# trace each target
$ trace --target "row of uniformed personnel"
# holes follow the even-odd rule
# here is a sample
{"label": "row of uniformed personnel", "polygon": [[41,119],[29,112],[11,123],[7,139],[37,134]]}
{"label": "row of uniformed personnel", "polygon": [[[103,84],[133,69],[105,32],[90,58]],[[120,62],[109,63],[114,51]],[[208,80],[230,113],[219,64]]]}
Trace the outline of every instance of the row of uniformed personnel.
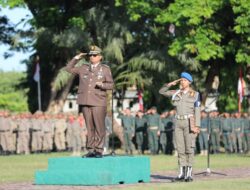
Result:
{"label": "row of uniformed personnel", "polygon": [[[152,154],[157,154],[161,148],[163,153],[173,154],[172,153],[176,146],[174,133],[173,132],[175,128],[175,109],[168,112],[163,112],[160,116],[157,112],[156,107],[153,107],[144,113],[139,110],[134,117],[129,108],[122,110],[118,117],[122,122],[125,152],[132,154],[133,150],[135,149],[132,140],[134,137],[136,140],[137,148],[139,153],[143,153],[143,152],[147,146]],[[247,113],[242,114],[238,113],[232,114],[227,113],[219,114],[219,112],[212,112],[210,113],[202,112],[201,117],[202,117],[201,121],[200,132],[197,138],[197,144],[199,147],[201,155],[206,155],[208,150],[208,137],[210,134],[211,140],[211,153],[218,153],[222,150],[228,153],[244,153],[242,152],[248,153],[250,150],[250,121]]]}
{"label": "row of uniformed personnel", "polygon": [[[159,115],[157,111],[156,107],[153,107],[145,113],[138,111],[134,117],[131,113],[131,109],[127,108],[120,113],[118,117],[122,122],[124,142],[124,148],[126,153],[132,154],[134,149],[134,145],[132,141],[133,137],[135,137],[138,151],[139,154],[143,153],[147,146],[151,154],[157,154],[159,151],[159,141],[161,146],[162,152],[166,153],[167,152],[171,153],[175,146],[173,133],[174,127],[174,119],[175,111],[173,110],[169,112],[164,112],[163,114]],[[170,147],[171,150],[168,151],[167,147]]]}
{"label": "row of uniformed personnel", "polygon": [[221,152],[221,144],[223,144],[225,152],[230,153],[241,153],[245,152],[246,153],[250,151],[250,122],[248,113],[224,113],[220,114],[217,110],[209,113],[202,112],[201,119],[202,117],[201,123],[201,127],[199,137],[200,146],[202,154],[207,154],[208,146],[208,134],[210,134],[211,143],[212,147],[211,146],[211,151],[216,154]]}
{"label": "row of uniformed personnel", "polygon": [[23,113],[15,115],[10,115],[9,111],[0,111],[0,148],[1,154],[6,155],[14,153],[19,154],[24,154],[44,152],[49,152],[54,149],[57,151],[64,151],[67,149],[72,149],[74,155],[80,155],[80,151],[85,148],[86,140],[86,136],[87,132],[84,120],[82,115],[77,116],[72,114],[66,116],[62,114],[53,115],[45,114],[41,112],[37,112],[33,115],[29,113]]}

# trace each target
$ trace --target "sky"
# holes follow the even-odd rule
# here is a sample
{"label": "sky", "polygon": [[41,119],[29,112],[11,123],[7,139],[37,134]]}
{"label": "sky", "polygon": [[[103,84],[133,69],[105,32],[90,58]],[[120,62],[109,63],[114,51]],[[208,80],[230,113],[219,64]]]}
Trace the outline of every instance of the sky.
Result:
{"label": "sky", "polygon": [[[14,52],[14,56],[11,57],[7,59],[4,58],[4,51],[5,53],[8,49],[8,46],[4,45],[0,45],[0,70],[7,71],[26,71],[26,69],[27,69],[25,64],[21,64],[21,61],[28,58],[29,57],[31,53],[26,53],[26,54],[19,52]],[[7,8],[1,8],[0,14],[1,16],[4,15],[8,17],[11,22],[11,23],[16,24],[23,18],[31,18],[32,16],[28,9],[21,8],[17,8],[10,10]],[[21,25],[18,27],[27,28],[28,28],[28,26]]]}

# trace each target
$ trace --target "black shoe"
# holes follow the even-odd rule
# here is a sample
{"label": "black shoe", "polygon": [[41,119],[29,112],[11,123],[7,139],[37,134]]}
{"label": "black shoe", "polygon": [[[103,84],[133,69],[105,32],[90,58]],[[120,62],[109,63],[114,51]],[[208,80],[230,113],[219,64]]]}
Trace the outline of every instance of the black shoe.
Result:
{"label": "black shoe", "polygon": [[95,158],[102,158],[103,157],[102,153],[98,152],[95,153]]}
{"label": "black shoe", "polygon": [[96,154],[93,152],[88,152],[88,153],[82,156],[82,158],[92,158],[96,157]]}

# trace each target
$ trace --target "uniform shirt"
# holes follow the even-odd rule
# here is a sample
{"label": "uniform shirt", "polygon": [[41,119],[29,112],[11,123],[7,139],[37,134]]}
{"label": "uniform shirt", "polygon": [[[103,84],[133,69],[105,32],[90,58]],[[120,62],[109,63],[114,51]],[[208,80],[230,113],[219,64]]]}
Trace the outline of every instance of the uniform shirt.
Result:
{"label": "uniform shirt", "polygon": [[139,118],[141,117],[135,117],[135,128],[136,132],[140,132],[145,131],[147,121],[145,117]]}
{"label": "uniform shirt", "polygon": [[201,121],[201,127],[200,125],[201,131],[207,131],[209,122],[209,118],[205,117],[206,118],[202,118]]}
{"label": "uniform shirt", "polygon": [[222,132],[227,133],[229,132],[230,134],[232,131],[232,118],[223,118],[221,121],[221,126]]}
{"label": "uniform shirt", "polygon": [[244,133],[249,133],[250,131],[250,123],[249,119],[245,118],[243,119],[244,125],[244,130],[243,128]]}
{"label": "uniform shirt", "polygon": [[161,123],[161,119],[159,114],[157,113],[153,114],[150,114],[146,116],[147,120],[147,126],[149,127],[153,126],[157,126],[158,128],[159,129],[160,129]]}
{"label": "uniform shirt", "polygon": [[[77,103],[81,105],[98,106],[107,106],[106,96],[106,90],[112,90],[113,88],[113,84],[114,84],[110,68],[106,65],[100,63],[94,68],[91,67],[91,64],[85,64],[81,66],[75,68],[75,64],[79,61],[75,59],[72,59],[67,65],[65,70],[73,74],[77,74],[79,77],[79,81],[78,94]],[[96,82],[101,82],[104,84],[101,86],[96,86]]]}
{"label": "uniform shirt", "polygon": [[244,120],[241,118],[233,118],[232,121],[232,130],[235,132],[243,132],[244,126]]}
{"label": "uniform shirt", "polygon": [[222,124],[223,118],[213,117],[209,119],[210,123],[209,121],[210,127],[212,132],[221,132],[222,130]]}
{"label": "uniform shirt", "polygon": [[175,107],[176,105],[176,114],[179,115],[194,115],[195,122],[195,126],[200,126],[200,119],[201,121],[200,112],[200,102],[199,93],[195,91],[194,92],[194,96],[191,96],[189,92],[183,92],[180,90],[169,90],[169,87],[165,85],[159,90],[159,93],[167,97],[172,97],[172,102]]}
{"label": "uniform shirt", "polygon": [[122,121],[122,127],[123,127],[125,132],[129,132],[134,133],[135,129],[135,121],[134,117],[130,115],[130,116],[120,114],[119,116],[118,114],[118,119],[119,117]]}

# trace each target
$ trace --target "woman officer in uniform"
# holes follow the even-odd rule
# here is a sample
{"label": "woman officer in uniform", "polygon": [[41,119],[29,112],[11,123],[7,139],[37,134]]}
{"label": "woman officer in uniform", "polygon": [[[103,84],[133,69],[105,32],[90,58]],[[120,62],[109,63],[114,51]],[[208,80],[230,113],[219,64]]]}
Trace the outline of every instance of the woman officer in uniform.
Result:
{"label": "woman officer in uniform", "polygon": [[[199,132],[200,120],[200,100],[199,93],[193,90],[190,86],[193,81],[192,76],[186,72],[182,72],[180,77],[182,78],[166,84],[160,89],[159,93],[167,97],[172,97],[172,102],[176,109],[176,116],[175,114],[176,123],[175,134],[178,157],[178,161],[180,173],[175,179],[177,181],[184,181],[189,182],[193,180],[192,175],[192,167],[194,159],[195,138]],[[180,88],[176,90],[169,90],[170,87],[179,84]]]}

